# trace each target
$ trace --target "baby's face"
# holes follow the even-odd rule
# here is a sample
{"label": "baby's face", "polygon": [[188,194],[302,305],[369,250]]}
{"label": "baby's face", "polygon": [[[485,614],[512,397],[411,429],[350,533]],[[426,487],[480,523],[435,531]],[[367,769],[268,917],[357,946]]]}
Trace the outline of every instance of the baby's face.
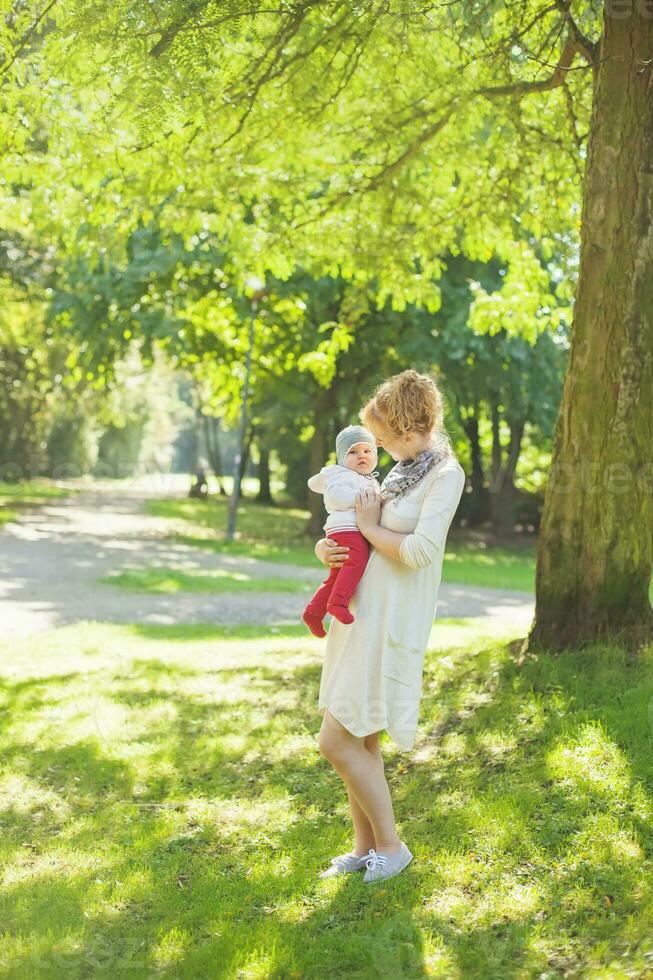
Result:
{"label": "baby's face", "polygon": [[368,473],[372,471],[377,461],[377,453],[375,448],[368,443],[364,442],[359,442],[350,448],[344,460],[344,466],[359,473]]}

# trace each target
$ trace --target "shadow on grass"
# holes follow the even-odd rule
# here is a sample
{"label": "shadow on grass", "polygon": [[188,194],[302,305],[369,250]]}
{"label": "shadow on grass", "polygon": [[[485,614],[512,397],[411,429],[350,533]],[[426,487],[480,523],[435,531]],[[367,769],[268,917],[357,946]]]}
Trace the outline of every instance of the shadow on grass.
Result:
{"label": "shadow on grass", "polygon": [[[619,651],[606,648],[521,660],[505,644],[489,643],[427,657],[420,735],[412,755],[388,747],[386,769],[402,833],[416,856],[409,870],[381,887],[363,885],[360,874],[322,883],[316,876],[331,856],[351,846],[342,781],[317,751],[319,663],[255,661],[249,652],[240,665],[204,667],[135,654],[119,673],[82,676],[121,711],[124,724],[88,739],[45,749],[4,730],[6,767],[32,786],[33,798],[5,799],[1,813],[9,862],[1,918],[24,943],[11,955],[12,976],[54,973],[83,977],[97,969],[133,975],[213,976],[320,977],[521,977],[547,970],[556,975],[580,973],[598,946],[603,965],[640,956],[651,928],[652,786],[648,708],[653,692],[649,662],[628,663]],[[270,631],[254,628],[137,626],[127,632],[150,641],[270,640]],[[6,717],[37,714],[52,705],[44,679],[3,684]],[[82,675],[53,676],[55,686],[76,684]],[[303,625],[278,635],[305,636]]]}

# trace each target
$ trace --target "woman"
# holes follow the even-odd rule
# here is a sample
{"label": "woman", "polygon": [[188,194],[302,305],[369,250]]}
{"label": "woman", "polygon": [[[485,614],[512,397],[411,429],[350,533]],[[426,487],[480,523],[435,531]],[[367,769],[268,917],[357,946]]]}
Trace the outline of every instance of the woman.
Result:
{"label": "woman", "polygon": [[[409,864],[413,855],[397,834],[390,792],[385,778],[379,736],[384,728],[401,750],[413,747],[421,694],[423,659],[436,611],[446,537],[464,488],[465,476],[443,428],[443,400],[436,383],[428,376],[409,369],[383,382],[360,412],[361,422],[397,462],[383,482],[380,493],[372,488],[361,491],[356,498],[357,525],[371,545],[369,561],[349,606],[356,619],[350,626],[332,618],[329,629],[319,691],[319,710],[323,712],[318,749],[345,781],[354,829],[354,850],[334,858],[322,878],[366,868],[365,883],[394,876]],[[326,566],[339,567],[346,561],[348,549],[325,537],[316,543],[315,554]]]}

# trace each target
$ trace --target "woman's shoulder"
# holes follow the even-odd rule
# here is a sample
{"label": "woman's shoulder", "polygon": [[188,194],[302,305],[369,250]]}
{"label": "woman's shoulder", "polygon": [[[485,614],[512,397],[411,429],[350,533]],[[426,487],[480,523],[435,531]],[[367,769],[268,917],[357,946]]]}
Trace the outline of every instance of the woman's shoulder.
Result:
{"label": "woman's shoulder", "polygon": [[433,479],[434,479],[439,475],[446,472],[454,471],[460,474],[465,475],[464,469],[456,456],[451,454],[438,461],[427,475]]}
{"label": "woman's shoulder", "polygon": [[466,475],[464,469],[455,455],[449,455],[436,463],[430,471],[426,474],[425,481],[425,491],[427,492],[432,487],[434,488],[444,480],[455,482],[465,483]]}

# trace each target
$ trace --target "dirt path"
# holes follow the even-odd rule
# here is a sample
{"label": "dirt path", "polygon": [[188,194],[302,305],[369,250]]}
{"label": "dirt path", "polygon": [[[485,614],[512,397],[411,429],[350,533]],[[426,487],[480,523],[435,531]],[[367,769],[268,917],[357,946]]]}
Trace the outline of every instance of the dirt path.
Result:
{"label": "dirt path", "polygon": [[[0,620],[4,636],[21,636],[80,620],[158,624],[194,623],[279,625],[297,621],[309,593],[250,592],[213,594],[181,592],[170,595],[139,593],[98,583],[98,578],[129,567],[159,565],[187,571],[226,569],[253,575],[301,579],[316,586],[326,573],[318,564],[314,569],[218,554],[165,539],[171,530],[170,521],[144,513],[144,502],[155,494],[137,489],[117,492],[110,488],[89,490],[22,513],[19,522],[7,524],[0,534]],[[437,616],[482,616],[518,618],[527,628],[534,606],[529,594],[442,583]]]}

